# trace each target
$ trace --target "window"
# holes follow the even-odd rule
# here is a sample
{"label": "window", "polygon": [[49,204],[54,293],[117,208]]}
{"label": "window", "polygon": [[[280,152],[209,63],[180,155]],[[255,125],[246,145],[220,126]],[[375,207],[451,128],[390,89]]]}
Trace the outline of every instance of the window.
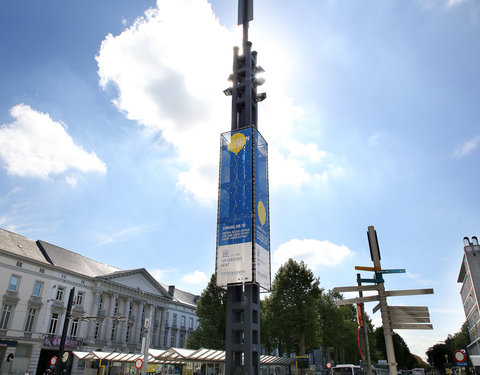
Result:
{"label": "window", "polygon": [[193,318],[189,318],[189,328],[192,329],[193,329]]}
{"label": "window", "polygon": [[32,308],[31,307],[28,311],[24,332],[32,332],[36,315],[37,311],[36,309]]}
{"label": "window", "polygon": [[112,325],[111,337],[110,339],[111,341],[115,341],[116,324],[116,322],[113,322]]}
{"label": "window", "polygon": [[168,341],[168,333],[166,332],[164,336],[164,342],[163,344],[165,345],[163,345],[166,349]]}
{"label": "window", "polygon": [[64,291],[64,287],[58,287],[56,296],[56,300],[60,301],[63,300]]}
{"label": "window", "polygon": [[172,324],[174,328],[175,327],[177,323],[177,314],[173,314],[173,320]]}
{"label": "window", "polygon": [[79,291],[76,297],[75,305],[76,304],[77,305],[82,305],[83,301],[84,293],[85,292]]}
{"label": "window", "polygon": [[23,263],[18,261],[16,263],[17,268],[18,267],[22,267],[23,265]]}
{"label": "window", "polygon": [[186,317],[185,316],[181,316],[181,327],[184,328],[185,326]]}
{"label": "window", "polygon": [[115,304],[114,313],[114,315],[117,315],[119,310],[119,304],[118,299]]}
{"label": "window", "polygon": [[8,328],[8,324],[10,317],[12,309],[12,305],[10,304],[6,304],[3,306],[2,315],[0,321],[0,329],[4,329],[4,330]]}
{"label": "window", "polygon": [[77,336],[78,326],[78,319],[73,319],[70,331],[70,337],[75,337]]}
{"label": "window", "polygon": [[97,315],[100,315],[101,310],[102,312],[103,304],[103,297],[100,297],[98,308],[97,313]]}
{"label": "window", "polygon": [[8,288],[9,291],[16,291],[18,290],[18,286],[20,281],[20,277],[15,275],[12,275],[10,279],[10,282]]}
{"label": "window", "polygon": [[41,273],[45,273],[45,269],[44,268],[40,268],[39,271]]}
{"label": "window", "polygon": [[48,333],[51,334],[55,334],[56,332],[59,317],[58,313],[52,313],[52,314],[49,327]]}
{"label": "window", "polygon": [[129,325],[128,324],[127,328],[125,340],[127,342],[129,342],[130,330],[131,326]]}
{"label": "window", "polygon": [[185,344],[185,334],[184,332],[180,332],[180,348],[183,348]]}
{"label": "window", "polygon": [[66,275],[63,274],[60,276],[64,279],[66,279]]}
{"label": "window", "polygon": [[171,339],[170,346],[172,347],[176,347],[176,333],[175,335],[173,331],[171,335]]}
{"label": "window", "polygon": [[32,296],[39,297],[41,296],[41,294],[43,283],[36,280],[33,289]]}
{"label": "window", "polygon": [[99,335],[99,328],[100,326],[98,322],[97,322],[95,326],[94,339],[97,339]]}

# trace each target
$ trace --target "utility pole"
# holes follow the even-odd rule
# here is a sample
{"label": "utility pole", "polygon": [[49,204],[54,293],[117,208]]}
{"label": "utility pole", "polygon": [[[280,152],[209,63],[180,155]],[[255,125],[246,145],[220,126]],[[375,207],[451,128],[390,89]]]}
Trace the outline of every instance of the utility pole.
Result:
{"label": "utility pole", "polygon": [[73,299],[75,291],[75,286],[70,291],[68,300],[67,305],[65,318],[63,328],[59,349],[56,367],[55,371],[57,375],[62,375],[63,359],[64,351],[66,338],[68,330],[69,322],[71,316],[71,312],[73,303]]}
{"label": "utility pole", "polygon": [[[382,282],[377,283],[378,291],[378,295],[385,341],[387,358],[390,374],[391,375],[397,375],[397,366],[393,343],[393,331],[391,326],[387,302],[387,297],[382,277]],[[369,226],[367,234],[370,248],[371,256],[375,269],[381,270],[379,246],[378,245],[378,240],[374,226]]]}

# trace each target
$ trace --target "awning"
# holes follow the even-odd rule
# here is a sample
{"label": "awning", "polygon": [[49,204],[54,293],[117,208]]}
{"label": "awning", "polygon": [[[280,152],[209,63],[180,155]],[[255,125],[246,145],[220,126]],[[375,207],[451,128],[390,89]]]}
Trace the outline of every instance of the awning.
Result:
{"label": "awning", "polygon": [[[190,362],[225,363],[225,351],[206,349],[203,348],[196,350],[177,348],[171,348],[167,350],[162,350],[150,349],[148,361],[150,363],[183,364]],[[76,351],[72,353],[81,360],[90,361],[100,360],[98,359],[121,362],[134,362],[139,358],[143,359],[143,355],[139,354],[112,352],[104,352],[94,351],[90,352]],[[286,366],[295,362],[295,358],[260,355],[260,365],[281,365]]]}

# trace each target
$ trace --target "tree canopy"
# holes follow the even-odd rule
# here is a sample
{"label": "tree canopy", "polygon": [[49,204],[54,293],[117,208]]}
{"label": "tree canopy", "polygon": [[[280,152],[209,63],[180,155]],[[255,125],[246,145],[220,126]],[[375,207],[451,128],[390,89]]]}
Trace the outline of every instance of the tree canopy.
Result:
{"label": "tree canopy", "polygon": [[216,286],[216,276],[213,274],[207,286],[202,293],[197,303],[197,315],[199,322],[199,326],[187,339],[186,347],[192,349],[207,348],[212,349],[225,350],[226,309],[226,291]]}
{"label": "tree canopy", "polygon": [[272,286],[272,294],[263,302],[264,312],[261,316],[266,320],[262,323],[262,330],[268,318],[267,340],[261,341],[269,347],[275,343],[282,352],[290,353],[295,352],[301,355],[320,346],[320,330],[319,307],[321,300],[322,291],[319,286],[319,281],[307,267],[304,262],[297,263],[293,259],[289,259],[276,273]]}

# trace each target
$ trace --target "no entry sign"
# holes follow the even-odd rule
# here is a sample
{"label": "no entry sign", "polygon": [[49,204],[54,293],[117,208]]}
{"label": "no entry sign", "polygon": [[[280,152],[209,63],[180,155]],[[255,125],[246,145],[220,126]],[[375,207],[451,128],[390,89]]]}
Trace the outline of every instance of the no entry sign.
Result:
{"label": "no entry sign", "polygon": [[57,362],[57,358],[58,357],[54,356],[50,359],[50,364],[51,366],[55,366]]}

